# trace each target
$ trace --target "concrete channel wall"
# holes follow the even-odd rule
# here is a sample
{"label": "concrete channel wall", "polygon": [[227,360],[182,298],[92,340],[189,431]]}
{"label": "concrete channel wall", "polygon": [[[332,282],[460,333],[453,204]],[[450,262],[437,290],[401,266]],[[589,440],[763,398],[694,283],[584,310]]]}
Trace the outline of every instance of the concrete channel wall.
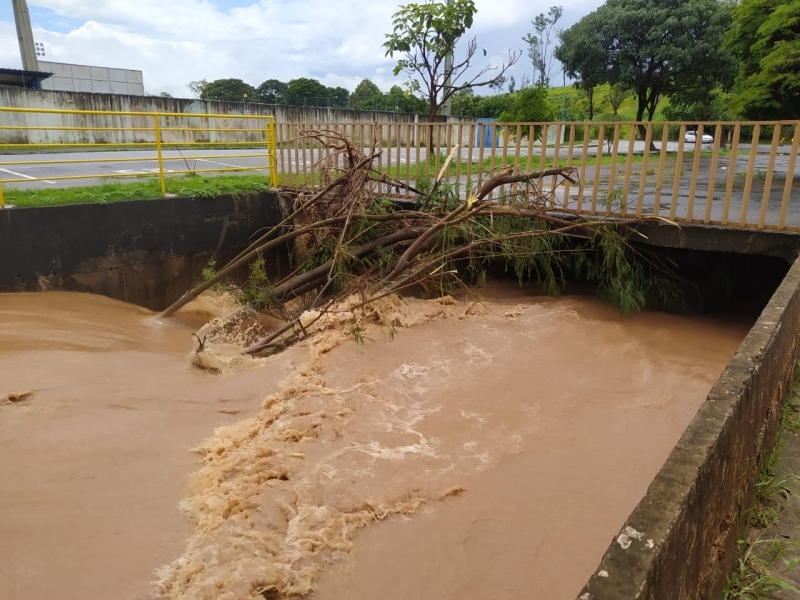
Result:
{"label": "concrete channel wall", "polygon": [[[636,509],[612,542],[599,567],[580,594],[579,600],[718,600],[727,575],[736,560],[737,529],[752,501],[755,479],[774,439],[781,405],[798,352],[800,328],[800,262],[795,262],[730,362]],[[0,210],[0,292],[54,288],[94,292],[159,310],[176,299],[197,281],[210,256],[216,253],[222,263],[241,248],[259,229],[276,224],[279,215],[275,195],[266,193],[252,196],[203,199],[175,198],[100,204]],[[648,230],[649,237],[664,247],[691,249],[713,256],[708,250],[771,253],[773,262],[795,257],[797,246],[793,237],[754,231],[745,240],[740,233],[714,228],[685,226],[677,239],[667,231]],[[276,252],[266,257],[269,269],[275,274],[286,268],[285,257]]]}
{"label": "concrete channel wall", "polygon": [[[304,124],[335,123],[355,126],[376,123],[405,123],[426,122],[427,116],[401,113],[258,104],[96,93],[49,91],[40,91],[8,86],[0,86],[0,106],[38,109],[131,112],[192,113],[198,117],[174,120],[161,126],[205,128],[239,128],[248,125],[203,119],[201,114],[246,115],[263,115],[274,116],[277,124]],[[66,130],[39,131],[28,129],[0,130],[0,144],[21,143],[127,143],[137,141],[151,141],[152,134],[147,132],[115,131],[97,131],[88,139],[86,131]],[[18,113],[0,113],[0,124],[25,127],[43,126],[50,127],[152,127],[152,121],[130,116],[104,117],[85,115]],[[449,117],[447,122],[462,122],[461,118]],[[389,141],[390,131],[383,131],[384,141]],[[185,139],[167,139],[163,141],[190,141]],[[165,132],[175,137],[177,132]],[[228,141],[235,139],[228,135]]]}
{"label": "concrete channel wall", "polygon": [[[249,243],[249,237],[260,229],[273,226],[279,221],[275,195],[265,193],[234,198],[230,196],[196,199],[183,198],[11,209],[0,210],[0,292],[57,289],[97,293],[156,310],[164,308],[183,294],[198,280],[213,254],[222,264]],[[275,273],[281,269],[282,253],[275,252],[266,257],[268,271]]]}
{"label": "concrete channel wall", "polygon": [[800,333],[800,261],[795,261],[784,280],[731,360],[641,501],[610,545],[598,569],[577,598],[581,600],[718,600],[737,556],[736,543],[746,512],[752,505],[755,481],[775,438],[782,404],[798,354],[798,340]]}

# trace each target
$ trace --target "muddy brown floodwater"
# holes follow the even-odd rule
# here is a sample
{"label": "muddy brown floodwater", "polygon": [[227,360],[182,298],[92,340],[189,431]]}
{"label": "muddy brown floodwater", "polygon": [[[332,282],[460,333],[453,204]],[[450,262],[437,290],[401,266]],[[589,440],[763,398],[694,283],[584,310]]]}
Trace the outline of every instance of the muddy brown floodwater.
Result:
{"label": "muddy brown floodwater", "polygon": [[221,308],[209,300],[197,303],[175,321],[159,324],[150,312],[102,297],[63,293],[0,295],[0,402],[11,392],[34,392],[23,400],[0,404],[0,597],[6,600],[57,597],[63,600],[143,600],[153,591],[171,598],[229,600],[309,596],[318,600],[539,598],[550,600],[574,598],[682,433],[747,330],[747,325],[650,313],[625,317],[589,298],[527,299],[504,288],[490,291],[486,304],[387,299],[376,309],[384,323],[396,324],[394,340],[388,327],[367,325],[363,345],[353,342],[347,313],[306,341],[273,359],[233,359],[235,347],[211,338],[209,351],[222,372],[214,374],[191,367],[191,329]]}

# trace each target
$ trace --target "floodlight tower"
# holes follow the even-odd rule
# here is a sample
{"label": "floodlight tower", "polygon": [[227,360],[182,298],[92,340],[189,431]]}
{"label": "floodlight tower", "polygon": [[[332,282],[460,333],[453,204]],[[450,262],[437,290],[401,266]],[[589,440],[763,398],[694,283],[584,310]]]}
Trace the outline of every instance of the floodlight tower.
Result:
{"label": "floodlight tower", "polygon": [[39,71],[39,66],[32,31],[29,13],[26,0],[12,0],[12,7],[14,14],[23,69],[27,71]]}

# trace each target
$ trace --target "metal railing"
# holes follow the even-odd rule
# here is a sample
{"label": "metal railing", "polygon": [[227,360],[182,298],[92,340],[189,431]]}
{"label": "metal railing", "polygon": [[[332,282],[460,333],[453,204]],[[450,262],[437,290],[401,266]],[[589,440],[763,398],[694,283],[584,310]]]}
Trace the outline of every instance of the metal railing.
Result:
{"label": "metal railing", "polygon": [[[166,175],[185,175],[255,171],[268,171],[271,185],[278,186],[276,129],[273,116],[253,115],[66,110],[6,107],[0,107],[0,206],[3,205],[3,184],[41,182],[54,184],[59,181],[133,178],[158,175],[162,196],[167,194]],[[120,150],[113,156],[103,153],[92,156],[84,153],[98,150]],[[165,164],[183,162],[186,168],[165,169]],[[213,153],[221,148],[235,148],[237,153]],[[188,168],[191,161],[204,163],[204,168]],[[114,166],[127,166],[132,168],[112,170]],[[232,158],[243,164],[229,164]],[[36,158],[25,158],[35,153]]]}
{"label": "metal railing", "polygon": [[[619,217],[658,215],[679,222],[800,232],[800,166],[797,159],[800,142],[800,121],[783,122],[645,123],[621,122],[552,123],[472,123],[278,124],[279,166],[285,186],[312,187],[320,183],[320,159],[326,157],[326,149],[303,138],[305,132],[329,130],[343,135],[364,148],[383,147],[376,168],[411,186],[436,176],[453,148],[459,146],[444,178],[455,193],[464,198],[491,174],[510,167],[531,171],[557,167],[573,167],[577,183],[556,185],[553,176],[537,182],[539,191],[549,195],[552,206],[580,214]],[[517,190],[508,185],[492,193],[496,202]],[[387,186],[387,196],[412,198],[410,190],[394,191]]]}

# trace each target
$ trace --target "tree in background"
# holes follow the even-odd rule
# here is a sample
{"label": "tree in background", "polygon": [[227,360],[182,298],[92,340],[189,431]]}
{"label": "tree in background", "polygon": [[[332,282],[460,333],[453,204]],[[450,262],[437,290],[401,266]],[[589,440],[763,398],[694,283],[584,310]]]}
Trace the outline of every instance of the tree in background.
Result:
{"label": "tree in background", "polygon": [[593,120],[595,112],[595,97],[594,99],[595,86],[589,85],[584,82],[580,81],[574,85],[580,89],[585,99],[586,105],[586,113],[589,120]]}
{"label": "tree in background", "polygon": [[406,92],[399,85],[395,85],[390,88],[388,93],[382,95],[379,106],[381,110],[392,111],[413,114],[426,114],[428,111],[428,106],[425,100]]}
{"label": "tree in background", "polygon": [[254,87],[246,83],[240,79],[219,79],[206,84],[202,87],[200,98],[206,100],[211,100],[235,102],[252,101],[256,101],[256,92]]}
{"label": "tree in background", "polygon": [[558,112],[556,108],[548,99],[547,89],[542,86],[536,86],[523,88],[514,93],[509,93],[481,96],[476,96],[472,90],[462,90],[453,97],[452,112],[456,116],[479,118],[491,118],[506,121],[544,121],[553,120]]}
{"label": "tree in background", "polygon": [[677,99],[671,99],[670,104],[664,108],[663,113],[665,118],[670,121],[689,121],[693,122],[714,121],[730,121],[736,118],[732,108],[733,104],[733,94],[724,91],[720,88],[717,88],[701,101],[681,101]]}
{"label": "tree in background", "polygon": [[[387,56],[394,57],[395,53],[401,56],[394,70],[395,77],[404,71],[409,77],[407,85],[411,91],[423,93],[429,102],[428,120],[432,123],[440,107],[458,91],[489,85],[497,81],[519,58],[520,54],[510,52],[507,61],[500,65],[479,67],[474,64],[479,48],[475,37],[467,43],[464,56],[455,61],[456,45],[473,23],[473,18],[477,10],[473,0],[452,0],[448,3],[425,0],[424,2],[400,5],[400,9],[393,17],[393,31],[386,36],[387,41],[383,44]],[[455,57],[449,74],[445,72],[445,60],[449,55]],[[485,57],[487,50],[482,50]]]}
{"label": "tree in background", "polygon": [[507,82],[508,78],[504,76],[500,76],[493,81],[489,84],[489,88],[496,93],[501,93]]}
{"label": "tree in background", "polygon": [[[526,88],[514,94],[510,94],[510,106],[498,117],[501,122],[546,122],[555,120],[558,113],[557,109],[549,100],[546,86],[539,84],[532,87]],[[537,127],[534,134],[536,140],[540,136],[541,130]],[[528,134],[527,128],[523,129],[523,136]]]}
{"label": "tree in background", "polygon": [[563,6],[551,6],[546,16],[542,12],[531,21],[536,34],[529,34],[522,39],[529,46],[528,55],[533,65],[534,78],[541,85],[549,86],[552,73],[552,66],[554,55],[550,48],[556,25],[563,13]]}
{"label": "tree in background", "polygon": [[351,107],[360,110],[375,110],[380,102],[383,93],[378,86],[368,79],[363,79],[356,87],[351,96]]}
{"label": "tree in background", "polygon": [[[611,113],[603,113],[598,116],[598,121],[604,124],[592,126],[590,136],[594,138],[598,136],[601,129],[602,129],[606,147],[606,152],[610,154],[612,152],[615,134],[615,127],[612,123],[626,121],[627,119],[617,115],[616,116]],[[620,130],[620,136],[624,135],[622,130]],[[651,143],[651,151],[655,145]]]}
{"label": "tree in background", "polygon": [[630,94],[630,90],[622,83],[616,83],[611,85],[608,92],[607,99],[612,108],[613,115],[618,117],[618,112],[620,107]]}
{"label": "tree in background", "polygon": [[[723,47],[724,34],[730,22],[730,6],[714,0],[608,0],[605,4],[563,33],[561,49],[556,52],[568,73],[580,73],[582,79],[585,68],[589,82],[603,81],[623,84],[635,93],[637,100],[636,120],[652,119],[659,102],[664,96],[698,97],[715,89],[734,65],[730,54]],[[581,57],[582,49],[589,50],[591,58]],[[579,48],[564,48],[565,44],[576,44]],[[640,125],[640,134],[644,137],[645,127]],[[581,40],[581,35],[588,35],[588,40]]]}
{"label": "tree in background", "polygon": [[349,104],[350,91],[340,86],[331,88],[331,87],[326,88],[329,101],[328,106],[335,108],[347,108]]}
{"label": "tree in background", "polygon": [[203,79],[189,82],[186,86],[189,90],[192,95],[196,98],[200,98],[203,90],[208,84],[208,80]]}
{"label": "tree in background", "polygon": [[284,97],[289,105],[298,106],[327,106],[328,88],[316,79],[306,78],[299,78],[288,81],[286,92]]}
{"label": "tree in background", "polygon": [[472,117],[476,118],[480,116],[479,112],[480,100],[471,89],[466,89],[458,92],[452,97],[451,112],[454,116],[468,117]]}
{"label": "tree in background", "polygon": [[504,113],[510,113],[512,112],[516,94],[499,94],[479,97],[478,112],[476,117],[481,118],[500,119]]}
{"label": "tree in background", "polygon": [[514,94],[516,85],[515,79],[512,75],[509,79],[508,89],[508,93]]}
{"label": "tree in background", "polygon": [[554,55],[563,65],[565,74],[576,81],[574,85],[584,93],[588,103],[588,119],[593,120],[595,111],[595,88],[607,80],[607,53],[597,30],[592,27],[591,20],[585,19],[580,21],[568,29],[559,32],[560,45],[554,50]]}
{"label": "tree in background", "polygon": [[258,102],[268,104],[279,104],[285,96],[288,86],[287,84],[276,79],[269,79],[260,84],[256,89],[256,97]]}
{"label": "tree in background", "polygon": [[736,95],[734,105],[744,117],[751,119],[778,120],[800,119],[800,0],[742,0],[733,10],[733,24],[726,37],[726,44],[738,58],[740,67],[735,83]]}
{"label": "tree in background", "polygon": [[[592,120],[589,117],[590,109],[588,96],[582,91],[578,94],[565,94],[563,110],[563,121],[568,122]],[[592,106],[592,115],[594,109]]]}

